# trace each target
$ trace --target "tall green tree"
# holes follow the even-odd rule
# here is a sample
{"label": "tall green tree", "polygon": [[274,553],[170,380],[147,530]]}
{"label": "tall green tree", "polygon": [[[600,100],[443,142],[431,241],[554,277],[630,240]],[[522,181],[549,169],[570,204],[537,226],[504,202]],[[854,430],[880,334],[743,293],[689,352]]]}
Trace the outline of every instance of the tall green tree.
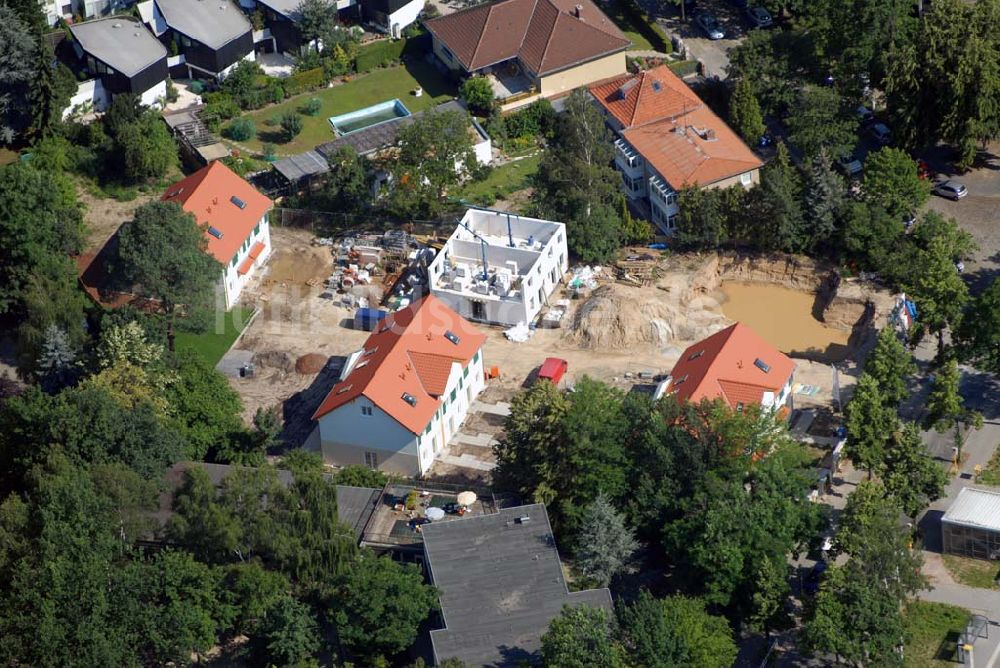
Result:
{"label": "tall green tree", "polygon": [[935,376],[931,391],[927,400],[926,409],[925,426],[932,427],[941,432],[958,427],[959,423],[972,423],[981,426],[982,418],[965,407],[965,403],[960,391],[960,374],[957,361],[952,358],[939,368]]}
{"label": "tall green tree", "polygon": [[304,41],[309,42],[316,40],[321,44],[323,53],[331,53],[338,45],[342,48],[348,45],[351,40],[351,33],[340,24],[336,7],[325,0],[303,0],[296,9],[299,16],[297,23]]}
{"label": "tall green tree", "polygon": [[886,398],[875,377],[863,372],[857,383],[850,401],[846,407],[846,417],[847,439],[844,449],[845,455],[858,466],[865,469],[870,477],[875,473],[881,474],[884,470],[887,448],[894,432],[900,427],[895,407]]}
{"label": "tall green tree", "polygon": [[57,60],[50,47],[42,40],[34,57],[37,67],[36,73],[33,79],[29,97],[32,115],[31,128],[33,134],[38,137],[52,136],[62,120],[62,113],[69,105],[70,100],[77,90],[77,81],[71,70]]}
{"label": "tall green tree", "polygon": [[911,354],[907,351],[894,328],[888,325],[880,331],[876,344],[865,363],[864,372],[873,379],[888,406],[896,407],[910,394],[907,384],[907,379],[917,372],[917,366]]}
{"label": "tall green tree", "polygon": [[537,192],[536,205],[541,215],[566,222],[569,250],[586,262],[599,262],[607,259],[620,247],[622,234],[620,213],[622,209],[621,177],[611,165],[613,150],[611,136],[600,114],[591,102],[587,93],[579,88],[568,97],[563,114],[559,115],[554,136],[543,155],[535,182]]}
{"label": "tall green tree", "polygon": [[790,142],[804,153],[807,158],[811,158],[819,153],[824,146],[834,158],[850,152],[857,140],[856,132],[858,122],[857,118],[835,91],[824,87],[810,87],[800,92],[799,97],[787,121]]}
{"label": "tall green tree", "polygon": [[[352,654],[370,660],[380,657],[391,658],[409,647],[416,639],[419,627],[437,606],[437,591],[432,587],[424,584],[420,569],[414,565],[397,563],[386,557],[378,557],[365,553],[344,575],[335,597],[331,601],[331,617],[336,624],[339,639]],[[392,624],[384,623],[391,618]]]}
{"label": "tall green tree", "polygon": [[214,289],[222,270],[221,265],[206,252],[207,242],[203,229],[198,226],[193,215],[186,212],[174,202],[151,202],[138,208],[133,219],[123,224],[118,233],[118,249],[113,271],[120,282],[138,294],[158,301],[168,320],[168,346],[173,350],[173,335],[176,319],[180,313],[191,314],[207,310],[215,295]]}
{"label": "tall green tree", "polygon": [[159,114],[151,110],[144,110],[137,121],[124,125],[115,136],[116,149],[122,160],[125,178],[132,182],[140,182],[164,177],[170,169],[178,164],[177,145]]}
{"label": "tall green tree", "polygon": [[760,107],[754,94],[753,88],[748,78],[744,77],[736,81],[730,101],[729,108],[730,123],[747,144],[754,147],[766,132]]}
{"label": "tall green tree", "polygon": [[1000,374],[1000,279],[994,279],[990,286],[973,300],[966,311],[954,336],[957,352],[961,358],[984,370]]}
{"label": "tall green tree", "polygon": [[473,76],[466,79],[460,87],[460,95],[472,111],[482,116],[487,116],[492,113],[496,102],[494,92],[489,79],[484,76]]}
{"label": "tall green tree", "polygon": [[909,547],[909,538],[899,520],[901,510],[894,498],[888,496],[880,483],[866,480],[849,496],[838,535],[838,544],[850,557],[844,565],[830,568],[806,624],[804,638],[809,648],[835,655],[838,663],[853,665],[902,665],[902,658],[896,649],[905,643],[902,606],[907,598],[926,586],[926,581],[920,573],[921,557]]}
{"label": "tall green tree", "polygon": [[778,147],[776,156],[762,171],[761,184],[756,195],[759,203],[758,220],[765,221],[761,242],[767,248],[792,252],[801,252],[811,244],[811,234],[807,228],[802,205],[802,182],[798,171],[791,163],[790,154],[782,142]]}
{"label": "tall green tree", "polygon": [[955,262],[947,242],[939,237],[931,240],[926,250],[921,250],[915,253],[915,261],[908,272],[908,276],[903,278],[903,286],[909,297],[917,304],[919,321],[932,331],[938,333],[939,345],[939,353],[943,352],[944,344],[943,334],[945,329],[958,321],[969,298],[968,287],[956,269]]}
{"label": "tall green tree", "polygon": [[400,214],[411,213],[427,216],[436,214],[449,190],[470,177],[478,166],[469,129],[469,115],[462,111],[428,112],[399,132],[397,151],[387,164],[395,179],[391,196],[391,206]]}
{"label": "tall green tree", "polygon": [[358,212],[367,207],[372,199],[373,176],[372,167],[368,159],[357,154],[353,147],[343,146],[336,151],[328,161],[331,167],[330,171],[323,183],[321,194],[323,205],[327,210],[341,212]]}
{"label": "tall green tree", "polygon": [[882,207],[891,215],[898,217],[905,217],[917,211],[929,198],[931,186],[929,182],[919,177],[916,162],[903,150],[889,147],[885,147],[868,155],[865,164],[863,191],[865,198],[870,202]]}
{"label": "tall green tree", "polygon": [[39,46],[38,38],[28,25],[18,16],[14,9],[5,5],[0,5],[0,144],[10,145],[22,135],[28,127],[31,119],[30,114],[29,97],[35,72],[33,65]]}
{"label": "tall green tree", "polygon": [[620,646],[616,641],[613,625],[614,621],[604,609],[581,605],[573,607],[565,605],[559,616],[551,621],[548,629],[541,639],[541,657],[544,665],[566,668],[586,668],[597,665],[609,668],[621,668],[626,665]]}
{"label": "tall green tree", "polygon": [[804,215],[811,228],[810,241],[811,247],[832,241],[835,237],[841,212],[847,193],[843,179],[834,171],[832,162],[826,149],[821,149],[812,162],[807,172],[804,187]]}
{"label": "tall green tree", "polygon": [[624,570],[638,545],[630,528],[626,526],[623,516],[617,511],[604,494],[600,494],[588,507],[585,517],[581,524],[575,558],[576,563],[584,575],[595,580],[601,586],[607,586],[613,577]]}
{"label": "tall green tree", "polygon": [[891,216],[879,207],[874,207],[865,202],[859,201],[847,200],[840,214],[843,239],[843,245],[849,256],[864,268],[886,274],[892,266],[905,228],[903,219]]}
{"label": "tall green tree", "polygon": [[319,628],[310,607],[287,595],[276,600],[266,611],[260,625],[260,630],[255,640],[255,653],[260,661],[266,665],[283,666],[295,666],[305,664],[320,648]]}
{"label": "tall green tree", "polygon": [[894,497],[907,515],[914,518],[930,503],[942,497],[947,480],[947,476],[943,468],[928,455],[919,427],[914,423],[906,423],[901,431],[896,435],[892,444],[887,450],[885,472],[882,477],[886,491]]}
{"label": "tall green tree", "polygon": [[234,442],[242,438],[246,430],[241,417],[243,406],[239,394],[235,392],[224,376],[194,353],[185,350],[175,358],[174,365],[177,380],[166,389],[165,397],[170,406],[171,423],[187,441],[187,457],[195,461],[202,460],[209,456],[216,460],[230,461],[235,450]]}

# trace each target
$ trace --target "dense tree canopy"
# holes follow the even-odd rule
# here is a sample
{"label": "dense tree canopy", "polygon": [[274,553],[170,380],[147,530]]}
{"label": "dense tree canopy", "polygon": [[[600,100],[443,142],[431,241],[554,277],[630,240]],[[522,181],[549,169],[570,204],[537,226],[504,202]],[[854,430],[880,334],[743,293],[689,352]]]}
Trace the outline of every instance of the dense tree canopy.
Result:
{"label": "dense tree canopy", "polygon": [[608,668],[622,668],[626,663],[615,635],[614,620],[605,610],[584,605],[572,606],[566,605],[558,617],[552,620],[547,631],[542,637],[541,655],[544,665],[566,668],[587,668],[598,665]]}

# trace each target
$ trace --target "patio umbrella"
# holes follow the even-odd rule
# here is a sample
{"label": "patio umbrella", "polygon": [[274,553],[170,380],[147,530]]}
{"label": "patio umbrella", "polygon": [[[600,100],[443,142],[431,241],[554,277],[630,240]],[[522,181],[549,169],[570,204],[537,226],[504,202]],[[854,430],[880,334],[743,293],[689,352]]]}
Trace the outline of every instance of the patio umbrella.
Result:
{"label": "patio umbrella", "polygon": [[427,509],[425,515],[428,519],[435,520],[439,520],[444,518],[445,512],[442,508],[438,507],[432,507]]}
{"label": "patio umbrella", "polygon": [[459,505],[466,506],[470,506],[476,502],[477,496],[474,492],[470,491],[466,491],[457,495],[456,501]]}

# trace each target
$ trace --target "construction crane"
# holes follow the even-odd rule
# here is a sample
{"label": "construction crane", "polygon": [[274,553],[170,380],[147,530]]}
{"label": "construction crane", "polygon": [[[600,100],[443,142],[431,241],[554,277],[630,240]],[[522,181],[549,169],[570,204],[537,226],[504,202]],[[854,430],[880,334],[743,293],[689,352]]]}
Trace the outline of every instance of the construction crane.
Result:
{"label": "construction crane", "polygon": [[468,230],[474,237],[480,241],[481,245],[482,262],[483,266],[482,276],[482,280],[487,281],[488,276],[487,249],[488,245],[487,241],[476,232],[467,224],[459,220],[458,224]]}

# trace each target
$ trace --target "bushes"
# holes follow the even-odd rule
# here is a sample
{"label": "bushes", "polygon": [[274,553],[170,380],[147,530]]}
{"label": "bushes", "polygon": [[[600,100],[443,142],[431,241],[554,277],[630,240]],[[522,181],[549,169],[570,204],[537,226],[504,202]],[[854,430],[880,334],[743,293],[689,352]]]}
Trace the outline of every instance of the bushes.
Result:
{"label": "bushes", "polygon": [[250,118],[246,117],[242,117],[233,121],[227,128],[227,136],[236,141],[247,141],[256,137],[256,129],[254,121]]}
{"label": "bushes", "polygon": [[487,125],[487,130],[493,140],[505,149],[514,151],[526,149],[536,144],[539,139],[550,135],[554,126],[555,118],[555,111],[548,99],[540,99],[526,106],[522,109],[505,116],[494,116]]}
{"label": "bushes", "polygon": [[310,116],[316,116],[319,114],[323,104],[319,98],[311,98],[301,107],[301,113]]}
{"label": "bushes", "polygon": [[482,115],[487,115],[492,111],[495,100],[494,92],[488,78],[481,76],[474,76],[467,79],[462,85],[460,89],[460,94],[471,110]]}
{"label": "bushes", "polygon": [[280,125],[285,134],[287,142],[293,139],[302,131],[303,125],[302,117],[294,113],[285,113],[280,120]]}
{"label": "bushes", "polygon": [[283,80],[284,84],[284,92],[286,96],[290,97],[322,86],[326,83],[327,77],[322,67],[316,68],[296,73]]}

